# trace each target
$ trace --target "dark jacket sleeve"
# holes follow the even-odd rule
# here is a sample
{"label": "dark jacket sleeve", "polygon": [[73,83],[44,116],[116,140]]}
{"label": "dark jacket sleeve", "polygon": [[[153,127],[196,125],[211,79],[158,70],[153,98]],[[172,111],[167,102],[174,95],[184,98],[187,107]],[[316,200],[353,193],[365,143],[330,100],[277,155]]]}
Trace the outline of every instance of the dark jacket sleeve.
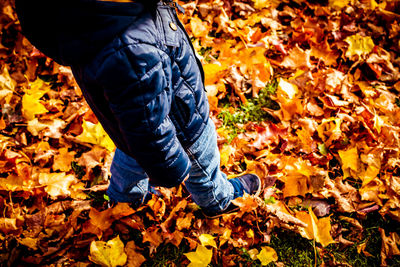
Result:
{"label": "dark jacket sleeve", "polygon": [[178,185],[188,175],[191,165],[189,158],[176,136],[176,130],[168,115],[170,111],[172,98],[171,77],[171,66],[169,57],[160,50],[151,45],[145,44],[132,44],[124,47],[107,55],[97,69],[96,79],[103,87],[105,96],[118,124],[114,126],[119,128],[127,147],[121,149],[137,160],[149,176],[153,185],[170,187]]}

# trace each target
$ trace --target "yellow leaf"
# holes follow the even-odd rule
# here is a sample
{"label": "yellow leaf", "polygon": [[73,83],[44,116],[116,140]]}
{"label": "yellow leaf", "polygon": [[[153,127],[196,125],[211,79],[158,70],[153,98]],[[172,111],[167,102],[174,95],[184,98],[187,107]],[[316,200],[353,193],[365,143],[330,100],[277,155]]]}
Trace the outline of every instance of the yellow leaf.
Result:
{"label": "yellow leaf", "polygon": [[254,4],[254,7],[257,9],[261,9],[268,6],[268,2],[270,1],[267,0],[253,0]]}
{"label": "yellow leaf", "polygon": [[71,194],[71,198],[76,199],[81,199],[83,200],[87,198],[87,196],[84,192],[85,188],[85,184],[82,182],[78,182],[78,183],[71,185],[70,190]]}
{"label": "yellow leaf", "polygon": [[284,80],[285,79],[280,78],[279,80],[278,89],[279,90],[283,91],[287,96],[289,99],[293,99],[298,92],[298,90],[297,86]]}
{"label": "yellow leaf", "polygon": [[18,238],[18,242],[23,245],[27,247],[28,247],[33,250],[37,250],[38,248],[38,246],[39,238],[36,238],[27,237],[19,239]]}
{"label": "yellow leaf", "polygon": [[209,28],[207,24],[199,18],[196,16],[195,16],[191,18],[190,23],[191,29],[193,36],[198,37],[206,37],[209,32]]}
{"label": "yellow leaf", "polygon": [[37,114],[42,114],[47,112],[47,110],[39,101],[40,97],[34,96],[27,94],[25,94],[22,99],[22,110],[24,117],[28,120],[33,120]]}
{"label": "yellow leaf", "polygon": [[[324,247],[332,243],[334,243],[334,241],[330,233],[331,227],[330,221],[330,217],[325,217],[318,220],[314,214],[312,212],[312,214],[316,220],[317,219],[318,234],[316,240],[318,242]],[[311,212],[313,211],[310,208]]]}
{"label": "yellow leaf", "polygon": [[109,150],[109,151],[113,151],[115,149],[115,145],[114,144],[110,138],[104,130],[100,123],[94,124],[92,122],[84,120],[82,125],[83,129],[83,133],[76,137],[80,141],[99,145]]}
{"label": "yellow leaf", "polygon": [[354,147],[347,150],[339,150],[338,152],[342,162],[342,167],[343,171],[349,169],[353,170],[357,172],[359,164],[359,160],[357,148],[355,147]]}
{"label": "yellow leaf", "polygon": [[330,217],[326,217],[319,219],[316,217],[310,206],[309,212],[301,211],[296,213],[296,217],[303,222],[309,226],[305,227],[299,227],[300,234],[304,237],[308,239],[314,239],[324,247],[334,242],[334,241],[330,233],[331,227],[330,221]]}
{"label": "yellow leaf", "polygon": [[226,69],[226,68],[217,64],[204,64],[203,67],[205,75],[205,85],[211,85],[216,83],[224,76],[224,72]]}
{"label": "yellow leaf", "polygon": [[199,237],[199,239],[201,243],[202,246],[211,246],[215,248],[217,248],[217,246],[213,236],[209,234],[201,234]]}
{"label": "yellow leaf", "polygon": [[68,152],[68,148],[64,147],[59,149],[59,154],[54,157],[53,171],[54,170],[59,170],[65,172],[69,172],[67,171],[71,170],[71,164],[74,159],[74,157],[76,153],[75,151]]}
{"label": "yellow leaf", "polygon": [[347,42],[349,45],[345,55],[350,58],[355,55],[358,55],[359,57],[364,56],[370,53],[373,49],[375,45],[371,37],[369,36],[364,37],[358,34],[354,34],[356,35],[349,36],[343,41]]}
{"label": "yellow leaf", "polygon": [[268,246],[265,246],[264,248],[263,246],[260,252],[257,256],[257,258],[262,262],[260,263],[264,266],[269,264],[270,262],[279,260],[278,259],[278,257],[276,251],[272,248]]}
{"label": "yellow leaf", "polygon": [[39,102],[39,99],[50,90],[50,86],[40,79],[37,79],[36,81],[30,84],[30,88],[28,89],[24,89],[25,93],[22,99],[22,110],[24,117],[28,120],[33,120],[35,116],[35,115],[40,114],[46,113],[47,109]]}
{"label": "yellow leaf", "polygon": [[[259,9],[267,8],[271,7],[273,9],[277,7],[281,2],[280,0],[252,0],[254,3],[254,8]],[[261,10],[260,12],[262,12]]]}
{"label": "yellow leaf", "polygon": [[248,250],[247,252],[252,260],[256,260],[259,253],[257,249],[255,248]]}
{"label": "yellow leaf", "polygon": [[346,6],[350,3],[350,0],[329,0],[329,6],[334,9],[338,10],[341,9]]}
{"label": "yellow leaf", "polygon": [[313,144],[313,140],[311,134],[309,130],[305,128],[301,128],[296,131],[296,134],[298,138],[302,145],[302,148],[305,152],[310,153],[312,152],[312,148],[311,145]]}
{"label": "yellow leaf", "polygon": [[0,75],[0,96],[1,104],[7,103],[7,105],[10,101],[12,97],[15,87],[15,82],[10,76],[7,68],[5,66],[3,70],[3,71]]}
{"label": "yellow leaf", "polygon": [[302,195],[300,196],[305,196],[305,194],[312,192],[311,186],[310,188],[307,183],[308,179],[306,176],[300,175],[290,175],[285,178],[285,186],[283,189],[283,195],[286,199],[286,197],[295,196]]}
{"label": "yellow leaf", "polygon": [[196,251],[194,252],[184,253],[184,254],[190,261],[190,265],[189,263],[188,267],[206,267],[211,262],[212,256],[212,249],[209,250],[205,247],[201,245],[198,245]]}
{"label": "yellow leaf", "polygon": [[225,228],[223,233],[221,237],[220,235],[219,242],[220,246],[221,246],[227,242],[230,238],[232,231],[231,229],[227,228]]}
{"label": "yellow leaf", "polygon": [[55,197],[62,196],[66,196],[70,195],[70,188],[71,184],[75,182],[75,177],[71,174],[67,175],[63,172],[59,173],[40,173],[39,176],[39,183],[42,185],[46,185],[45,190],[50,196]]}
{"label": "yellow leaf", "polygon": [[118,235],[117,237],[113,239],[106,242],[102,241],[92,241],[90,248],[90,252],[89,259],[93,262],[102,266],[106,267],[110,267],[123,266],[127,260],[127,256],[124,251],[124,244],[120,239]]}
{"label": "yellow leaf", "polygon": [[386,118],[381,116],[375,115],[373,121],[374,119],[374,128],[378,131],[376,132],[381,133],[382,126],[386,125],[385,124],[385,122],[384,118]]}
{"label": "yellow leaf", "polygon": [[363,186],[367,184],[376,178],[380,171],[380,168],[378,168],[372,165],[368,165],[367,169],[360,175],[360,177],[363,182]]}
{"label": "yellow leaf", "polygon": [[331,142],[340,138],[342,134],[341,127],[341,120],[338,118],[330,118],[328,119],[324,119],[322,120],[320,125],[317,127],[317,131],[319,136],[323,141],[329,145]]}
{"label": "yellow leaf", "polygon": [[[231,157],[232,159],[231,155],[235,152],[235,148],[230,145],[224,145],[220,151],[220,165],[222,166],[226,166],[226,168],[231,160],[232,162]],[[222,129],[221,127],[220,129]]]}
{"label": "yellow leaf", "polygon": [[249,238],[254,239],[254,231],[252,229],[248,229],[250,230],[246,231],[246,236]]}
{"label": "yellow leaf", "polygon": [[11,191],[22,190],[32,190],[24,184],[27,183],[19,176],[12,174],[5,178],[0,178],[0,189],[3,190]]}
{"label": "yellow leaf", "polygon": [[49,91],[51,90],[50,85],[42,80],[40,79],[36,79],[35,81],[29,84],[29,89],[25,89],[24,91],[29,94],[37,96],[41,95],[40,96],[39,98]]}

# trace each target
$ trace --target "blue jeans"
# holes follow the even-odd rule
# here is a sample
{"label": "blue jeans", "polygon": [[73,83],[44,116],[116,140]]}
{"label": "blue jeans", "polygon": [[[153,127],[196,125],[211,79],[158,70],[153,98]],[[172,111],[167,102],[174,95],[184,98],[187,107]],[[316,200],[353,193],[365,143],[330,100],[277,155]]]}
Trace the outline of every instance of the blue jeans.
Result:
{"label": "blue jeans", "polygon": [[[230,203],[234,196],[234,190],[232,184],[228,181],[226,176],[220,169],[220,156],[217,144],[217,138],[214,124],[210,118],[206,127],[201,135],[186,151],[191,161],[192,165],[188,179],[184,183],[194,202],[209,212],[216,212],[224,210]],[[128,202],[140,204],[142,202],[150,187],[148,176],[135,160],[117,148],[111,167],[111,180],[107,193],[112,201],[119,202]]]}

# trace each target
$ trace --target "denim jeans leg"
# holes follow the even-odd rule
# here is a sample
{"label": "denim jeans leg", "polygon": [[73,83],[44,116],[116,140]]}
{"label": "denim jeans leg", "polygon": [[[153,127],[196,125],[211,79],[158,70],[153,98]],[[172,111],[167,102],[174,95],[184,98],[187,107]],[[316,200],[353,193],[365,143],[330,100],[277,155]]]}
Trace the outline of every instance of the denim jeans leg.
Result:
{"label": "denim jeans leg", "polygon": [[192,163],[192,166],[189,178],[185,181],[185,185],[188,191],[191,193],[193,201],[201,207],[209,212],[216,212],[221,211],[227,208],[234,195],[234,190],[232,184],[227,179],[226,175],[220,169],[220,156],[217,144],[217,137],[214,123],[209,119],[206,127],[201,135],[187,151]]}
{"label": "denim jeans leg", "polygon": [[149,180],[147,175],[143,169],[139,165],[136,160],[126,154],[120,150],[116,149],[112,164],[110,169],[111,173],[111,178],[109,187],[107,191],[107,195],[109,196],[111,201],[118,202],[128,202],[136,204],[140,204],[143,200],[148,191],[149,185]]}

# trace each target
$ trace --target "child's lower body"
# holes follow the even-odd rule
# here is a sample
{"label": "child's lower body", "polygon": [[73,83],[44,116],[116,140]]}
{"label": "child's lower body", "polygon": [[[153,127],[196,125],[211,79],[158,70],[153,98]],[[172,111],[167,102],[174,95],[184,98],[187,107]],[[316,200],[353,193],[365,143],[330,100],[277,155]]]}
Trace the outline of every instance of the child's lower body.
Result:
{"label": "child's lower body", "polygon": [[[241,177],[229,180],[226,176],[220,169],[220,156],[217,144],[217,138],[214,124],[210,118],[206,127],[200,136],[186,151],[190,158],[192,166],[189,177],[184,183],[194,202],[200,206],[206,215],[211,217],[235,209],[230,204],[232,200],[243,195],[244,192],[251,194],[258,194],[261,187],[260,179],[255,175],[245,175]],[[111,172],[112,176],[107,193],[113,202],[129,202],[139,206],[143,201],[151,188],[148,177],[144,171],[134,159],[117,149],[111,167]]]}

